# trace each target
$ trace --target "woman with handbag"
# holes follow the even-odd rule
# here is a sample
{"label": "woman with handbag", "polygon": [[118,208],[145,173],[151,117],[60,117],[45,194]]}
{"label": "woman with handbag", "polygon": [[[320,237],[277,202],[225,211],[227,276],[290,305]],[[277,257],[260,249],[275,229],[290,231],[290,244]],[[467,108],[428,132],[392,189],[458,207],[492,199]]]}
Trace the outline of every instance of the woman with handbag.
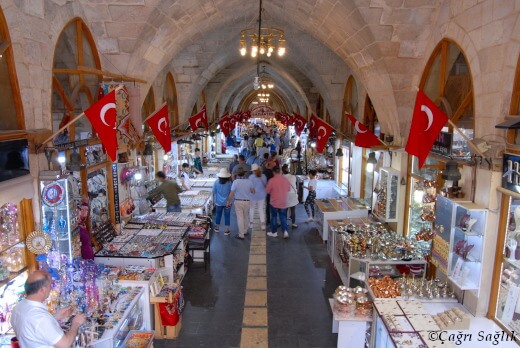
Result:
{"label": "woman with handbag", "polygon": [[287,207],[289,210],[293,228],[297,228],[298,226],[296,223],[296,211],[295,206],[299,203],[298,196],[296,188],[296,176],[290,173],[288,165],[284,164],[282,167],[282,171],[283,175],[287,178],[291,186],[290,190],[287,197]]}

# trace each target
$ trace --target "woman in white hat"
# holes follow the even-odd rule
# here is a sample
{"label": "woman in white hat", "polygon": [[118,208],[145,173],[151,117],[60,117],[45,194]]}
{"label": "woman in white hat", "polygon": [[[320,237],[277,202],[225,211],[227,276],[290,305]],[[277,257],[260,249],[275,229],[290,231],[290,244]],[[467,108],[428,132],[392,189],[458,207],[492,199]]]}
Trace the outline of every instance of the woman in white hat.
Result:
{"label": "woman in white hat", "polygon": [[255,213],[255,210],[258,210],[259,216],[261,223],[261,229],[265,231],[266,221],[265,203],[266,195],[265,188],[267,184],[267,180],[266,176],[262,172],[261,167],[257,164],[252,164],[251,171],[252,169],[252,173],[249,177],[249,180],[253,183],[253,187],[255,191],[255,193],[251,195],[251,198],[249,214],[249,228],[252,228],[252,225]]}
{"label": "woman in white hat", "polygon": [[225,235],[230,235],[230,219],[231,207],[226,207],[229,195],[231,191],[232,183],[230,179],[231,175],[226,168],[222,168],[217,176],[218,178],[213,187],[214,200],[216,207],[215,232],[219,232],[220,222],[221,224],[222,213],[224,213],[225,231]]}

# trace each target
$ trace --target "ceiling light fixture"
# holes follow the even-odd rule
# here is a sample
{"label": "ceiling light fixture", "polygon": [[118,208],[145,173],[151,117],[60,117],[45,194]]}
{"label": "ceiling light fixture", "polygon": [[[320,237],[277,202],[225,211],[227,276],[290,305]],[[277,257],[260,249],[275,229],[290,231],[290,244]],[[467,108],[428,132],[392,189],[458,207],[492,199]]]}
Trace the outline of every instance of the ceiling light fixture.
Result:
{"label": "ceiling light fixture", "polygon": [[262,0],[260,1],[258,20],[259,24],[258,28],[249,28],[241,30],[240,43],[240,47],[239,51],[242,56],[246,56],[249,51],[251,56],[253,58],[255,58],[259,55],[264,55],[270,58],[276,49],[278,56],[284,56],[286,49],[284,36],[284,32],[282,29],[267,27],[262,27],[262,12],[266,10],[262,6]]}

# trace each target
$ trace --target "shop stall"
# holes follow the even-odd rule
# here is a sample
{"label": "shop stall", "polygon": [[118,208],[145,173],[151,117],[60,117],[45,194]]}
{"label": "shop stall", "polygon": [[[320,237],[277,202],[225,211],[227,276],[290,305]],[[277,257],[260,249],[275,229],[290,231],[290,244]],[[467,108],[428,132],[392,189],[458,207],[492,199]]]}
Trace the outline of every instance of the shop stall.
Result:
{"label": "shop stall", "polygon": [[[185,191],[178,195],[181,201],[181,208],[183,212],[189,212],[191,213],[207,215],[211,213],[213,209],[213,195],[211,191],[205,190],[198,191],[196,190],[188,190],[190,191]],[[159,212],[166,212],[166,200],[163,198],[156,203],[151,207],[156,211]]]}
{"label": "shop stall", "polygon": [[[328,221],[334,219],[341,219],[367,217],[368,215],[368,209],[361,201],[351,198],[343,197],[338,199],[319,199],[315,201],[316,211],[315,213],[316,225],[319,232],[320,236],[324,242],[327,241],[329,236]],[[330,243],[333,244],[334,240]]]}

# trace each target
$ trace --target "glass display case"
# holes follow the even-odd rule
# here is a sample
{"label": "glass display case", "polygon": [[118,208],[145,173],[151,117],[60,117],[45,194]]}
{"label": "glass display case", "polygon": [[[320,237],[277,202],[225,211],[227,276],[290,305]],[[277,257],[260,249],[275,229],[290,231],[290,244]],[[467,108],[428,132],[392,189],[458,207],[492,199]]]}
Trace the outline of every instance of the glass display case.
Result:
{"label": "glass display case", "polygon": [[[341,147],[343,153],[343,157],[341,163],[341,183],[340,181],[341,190],[345,192],[348,196],[350,191],[351,170],[350,164],[352,152],[351,154],[351,142],[345,142]],[[349,145],[345,145],[345,143],[348,144]]]}
{"label": "glass display case", "polygon": [[513,196],[503,195],[501,208],[500,229],[496,251],[494,275],[494,281],[490,304],[489,316],[509,332],[520,338],[520,310],[517,305],[520,295],[520,196]]}
{"label": "glass display case", "polygon": [[87,189],[90,202],[90,226],[91,230],[98,229],[102,224],[110,219],[109,208],[109,202],[107,194],[107,171],[105,167],[103,167],[96,170],[89,171],[87,174]]}
{"label": "glass display case", "polygon": [[471,202],[460,202],[438,195],[437,199],[434,242],[432,253],[432,262],[442,273],[446,274],[454,286],[461,290],[474,290],[477,294],[481,287],[482,261],[484,251],[485,234],[487,223],[487,210]]}
{"label": "glass display case", "polygon": [[52,242],[51,252],[55,251],[66,255],[70,258],[81,256],[78,222],[79,217],[76,203],[73,192],[72,181],[67,178],[52,180],[48,180],[44,177],[40,177],[41,206],[42,224],[41,231],[50,235]]}
{"label": "glass display case", "polygon": [[385,167],[380,169],[379,176],[379,180],[375,190],[376,198],[374,206],[373,213],[375,215],[381,220],[385,222],[396,222],[398,218],[399,188],[401,178],[399,171],[394,169]]}
{"label": "glass display case", "polygon": [[433,223],[435,219],[435,206],[437,191],[438,161],[428,158],[423,168],[418,169],[418,159],[414,156],[411,161],[410,188],[408,199],[408,224],[407,233],[408,237],[424,241],[425,246],[430,246],[430,241],[433,236]]}

